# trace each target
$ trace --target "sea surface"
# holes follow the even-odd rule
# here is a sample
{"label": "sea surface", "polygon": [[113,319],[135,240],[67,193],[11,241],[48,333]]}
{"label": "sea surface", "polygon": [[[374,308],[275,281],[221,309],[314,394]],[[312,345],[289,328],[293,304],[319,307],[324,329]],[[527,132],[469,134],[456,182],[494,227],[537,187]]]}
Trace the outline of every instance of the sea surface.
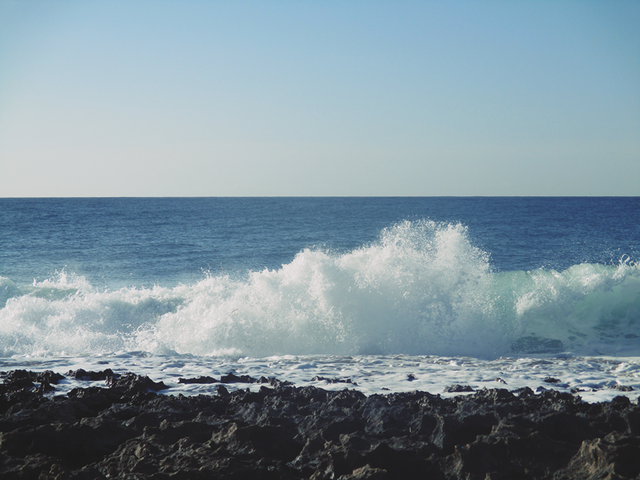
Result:
{"label": "sea surface", "polygon": [[[604,401],[623,394],[635,399],[640,389],[640,198],[508,197],[306,198],[130,198],[0,199],[0,371],[21,368],[65,372],[79,368],[143,374],[168,385],[167,394],[215,394],[216,384],[183,384],[178,379],[234,373],[270,377],[330,389],[355,388],[367,394],[420,390],[446,396],[449,385],[515,389],[523,387],[577,392],[586,401]],[[60,384],[55,394],[63,394],[78,384],[71,379]],[[232,384],[228,388],[260,388],[253,384]]]}

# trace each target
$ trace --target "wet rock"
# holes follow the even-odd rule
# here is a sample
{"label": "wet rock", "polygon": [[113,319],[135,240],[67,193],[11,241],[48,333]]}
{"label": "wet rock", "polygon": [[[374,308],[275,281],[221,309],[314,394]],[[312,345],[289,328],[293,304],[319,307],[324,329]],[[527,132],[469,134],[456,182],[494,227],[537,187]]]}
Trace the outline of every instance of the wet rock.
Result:
{"label": "wet rock", "polygon": [[[65,377],[51,371],[37,372],[33,372],[22,370],[16,370],[3,374],[3,383],[0,389],[0,393],[23,390],[26,388],[36,389],[39,393],[48,393],[56,390],[51,384],[56,384]],[[40,385],[35,385],[36,382]]]}
{"label": "wet rock", "polygon": [[328,384],[333,384],[342,383],[356,385],[358,384],[354,382],[350,379],[329,378],[320,376],[315,376],[310,380],[313,381],[323,381],[327,383]]}
{"label": "wet rock", "polygon": [[58,384],[59,381],[64,379],[65,377],[62,375],[49,370],[37,373],[36,374],[36,382],[52,384]]}
{"label": "wet rock", "polygon": [[228,384],[231,383],[257,383],[258,380],[248,375],[242,375],[238,376],[230,372],[226,375],[222,375],[220,382]]}
{"label": "wet rock", "polygon": [[145,393],[149,391],[157,391],[169,388],[162,382],[155,382],[146,376],[142,376],[131,373],[127,373],[121,376],[108,376],[106,379],[106,385],[113,389],[125,390],[128,394],[141,392]]}
{"label": "wet rock", "polygon": [[217,380],[212,377],[206,376],[199,376],[201,377],[193,378],[180,378],[178,379],[178,383],[187,384],[208,384],[217,383]]}
{"label": "wet rock", "polygon": [[269,385],[277,388],[281,388],[287,386],[293,385],[293,383],[289,381],[282,381],[274,377],[270,377],[268,378],[264,376],[260,378],[258,383],[265,384],[269,384]]}
{"label": "wet rock", "polygon": [[224,398],[226,398],[230,396],[229,391],[222,385],[217,385],[216,388],[216,393],[220,396]]}
{"label": "wet rock", "polygon": [[117,376],[111,369],[107,369],[103,371],[98,372],[90,371],[86,371],[83,369],[76,369],[78,370],[68,372],[67,377],[83,381],[104,381],[111,377],[112,378]]}
{"label": "wet rock", "polygon": [[620,391],[626,392],[631,391],[633,391],[633,387],[632,386],[628,386],[616,384],[609,388],[611,388]]}
{"label": "wet rock", "polygon": [[446,387],[444,390],[447,393],[457,393],[468,392],[472,392],[474,391],[472,387],[468,385],[462,385],[457,384]]}

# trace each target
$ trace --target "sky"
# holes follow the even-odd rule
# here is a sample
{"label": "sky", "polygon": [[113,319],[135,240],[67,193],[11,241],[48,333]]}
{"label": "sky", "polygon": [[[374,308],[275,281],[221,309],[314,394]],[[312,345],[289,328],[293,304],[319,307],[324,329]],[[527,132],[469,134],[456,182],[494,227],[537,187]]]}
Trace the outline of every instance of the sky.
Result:
{"label": "sky", "polygon": [[327,196],[391,196],[640,195],[640,1],[403,1],[365,0],[323,1],[0,0],[0,197]]}

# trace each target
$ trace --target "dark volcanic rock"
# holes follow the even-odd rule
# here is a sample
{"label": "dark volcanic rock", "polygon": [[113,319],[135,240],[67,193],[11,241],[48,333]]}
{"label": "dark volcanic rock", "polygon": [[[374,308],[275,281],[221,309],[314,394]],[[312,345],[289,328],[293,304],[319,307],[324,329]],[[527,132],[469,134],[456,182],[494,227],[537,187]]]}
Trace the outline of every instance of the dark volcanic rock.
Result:
{"label": "dark volcanic rock", "polygon": [[467,385],[462,385],[456,384],[445,388],[444,391],[448,393],[455,393],[472,392],[474,391],[472,387]]}
{"label": "dark volcanic rock", "polygon": [[328,391],[313,387],[295,388],[277,380],[226,376],[225,382],[262,383],[259,391],[239,390],[231,392],[219,384],[217,395],[189,397],[157,395],[165,386],[137,374],[105,375],[105,387],[76,388],[66,397],[47,397],[37,384],[55,384],[57,374],[17,371],[3,374],[4,383],[0,385],[0,478],[69,479],[204,479],[209,478],[318,479],[489,479],[634,479],[640,474],[640,406],[623,396],[602,404],[584,404],[579,397],[550,390],[537,395],[527,388],[512,392],[502,389],[487,389],[447,399],[424,392],[366,396],[354,390]]}
{"label": "dark volcanic rock", "polygon": [[628,386],[616,384],[610,388],[617,390],[626,392],[631,391],[633,391],[633,387],[632,386]]}
{"label": "dark volcanic rock", "polygon": [[110,376],[106,378],[106,384],[113,389],[125,390],[128,393],[144,393],[148,391],[157,391],[169,388],[162,382],[155,382],[147,377],[143,377],[132,373],[128,373],[121,376]]}
{"label": "dark volcanic rock", "polygon": [[248,375],[242,375],[238,376],[231,372],[226,375],[222,375],[220,382],[223,383],[257,383],[258,380]]}
{"label": "dark volcanic rock", "polygon": [[199,376],[201,377],[193,378],[179,378],[178,383],[187,384],[208,384],[217,383],[217,380],[212,377],[206,376]]}
{"label": "dark volcanic rock", "polygon": [[640,477],[640,462],[638,458],[640,450],[640,437],[613,432],[603,438],[583,441],[578,453],[572,458],[568,466],[560,470],[556,475],[557,480],[584,478],[607,478],[634,479]]}
{"label": "dark volcanic rock", "polygon": [[315,381],[323,381],[329,384],[344,383],[353,385],[357,385],[357,383],[353,382],[350,378],[344,379],[334,378],[330,378],[319,376],[315,376],[310,380]]}
{"label": "dark volcanic rock", "polygon": [[69,371],[66,376],[77,380],[90,381],[104,381],[110,377],[117,377],[111,369],[107,369],[100,372],[86,371],[83,369],[79,369],[74,371]]}

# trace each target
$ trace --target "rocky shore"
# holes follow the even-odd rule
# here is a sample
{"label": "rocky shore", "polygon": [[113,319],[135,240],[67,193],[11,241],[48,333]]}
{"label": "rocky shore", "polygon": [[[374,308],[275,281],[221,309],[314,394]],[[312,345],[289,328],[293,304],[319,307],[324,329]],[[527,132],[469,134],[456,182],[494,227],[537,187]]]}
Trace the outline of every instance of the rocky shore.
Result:
{"label": "rocky shore", "polygon": [[[17,370],[0,374],[0,478],[7,479],[304,479],[556,479],[635,479],[640,477],[640,404],[621,396],[608,403],[588,404],[575,395],[548,390],[538,394],[528,390],[487,389],[447,399],[424,392],[366,396],[354,390],[328,391],[313,387],[296,387],[274,379],[228,376],[219,380],[210,377],[186,378],[182,382],[220,383],[216,395],[185,397],[158,394],[166,385],[132,373],[117,375],[111,371],[54,373]],[[64,396],[51,396],[58,381],[71,377],[81,385]],[[230,393],[222,383],[262,383],[258,392],[241,389]],[[81,386],[88,381],[104,380],[104,387]]]}

